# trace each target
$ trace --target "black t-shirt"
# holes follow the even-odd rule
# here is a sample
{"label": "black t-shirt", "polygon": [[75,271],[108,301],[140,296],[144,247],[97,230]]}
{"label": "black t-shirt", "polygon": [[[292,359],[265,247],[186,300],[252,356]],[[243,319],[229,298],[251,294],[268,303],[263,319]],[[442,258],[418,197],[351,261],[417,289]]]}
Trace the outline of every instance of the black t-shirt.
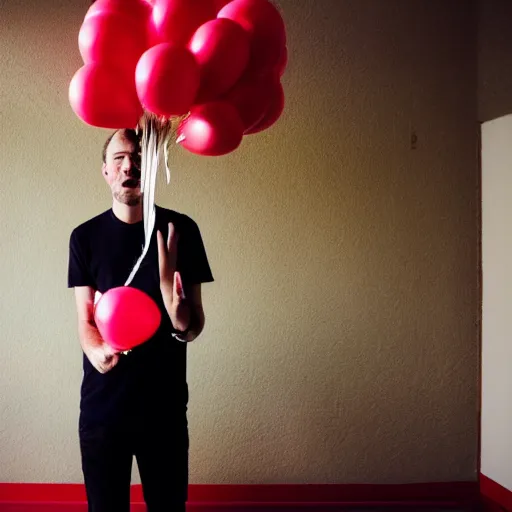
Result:
{"label": "black t-shirt", "polygon": [[[190,217],[157,206],[155,225],[149,249],[130,285],[147,293],[158,305],[162,313],[161,327],[152,338],[125,355],[121,355],[118,364],[106,374],[100,374],[91,364],[84,354],[83,361],[84,374],[81,388],[80,423],[82,428],[136,421],[147,422],[156,421],[170,414],[180,414],[186,410],[188,399],[188,389],[186,379],[186,344],[172,337],[172,324],[164,306],[160,289],[157,242],[156,235],[158,229],[167,241],[168,223],[172,221],[179,236],[177,252],[177,269],[181,274],[184,286],[214,281],[198,226]],[[118,219],[110,209],[75,228],[70,237],[68,280],[68,287],[89,286],[103,294],[113,287],[123,286],[142,252],[144,244],[144,223],[127,224]]]}

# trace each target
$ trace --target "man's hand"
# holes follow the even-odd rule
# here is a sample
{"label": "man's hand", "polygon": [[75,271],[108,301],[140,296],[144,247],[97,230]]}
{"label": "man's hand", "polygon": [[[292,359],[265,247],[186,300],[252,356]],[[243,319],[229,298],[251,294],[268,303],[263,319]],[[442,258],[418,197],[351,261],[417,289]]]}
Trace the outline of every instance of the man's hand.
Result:
{"label": "man's hand", "polygon": [[158,252],[160,279],[160,287],[165,306],[174,328],[179,331],[184,331],[189,327],[191,316],[190,308],[186,300],[180,273],[176,271],[178,234],[175,231],[173,223],[169,223],[169,228],[167,242],[165,243],[161,231],[157,232]]}
{"label": "man's hand", "polygon": [[79,337],[81,346],[84,353],[88,359],[98,372],[103,374],[111,370],[119,362],[119,354],[103,340],[94,322],[94,303],[95,291],[89,286],[75,287],[75,295],[77,308]]}
{"label": "man's hand", "polygon": [[84,351],[87,357],[96,370],[102,374],[106,373],[116,366],[119,360],[119,354],[111,347],[106,343],[104,342],[100,344],[94,343],[84,343],[83,346]]}

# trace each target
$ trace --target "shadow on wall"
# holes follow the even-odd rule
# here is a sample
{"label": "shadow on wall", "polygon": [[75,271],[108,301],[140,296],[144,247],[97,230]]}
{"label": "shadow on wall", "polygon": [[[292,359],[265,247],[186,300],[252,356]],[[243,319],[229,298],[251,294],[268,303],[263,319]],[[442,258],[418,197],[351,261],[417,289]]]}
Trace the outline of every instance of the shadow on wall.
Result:
{"label": "shadow on wall", "polygon": [[483,122],[498,118],[512,113],[512,68],[509,64],[512,60],[512,33],[510,29],[510,19],[512,19],[512,2],[504,0],[478,0],[479,5],[478,38],[478,84],[479,120]]}

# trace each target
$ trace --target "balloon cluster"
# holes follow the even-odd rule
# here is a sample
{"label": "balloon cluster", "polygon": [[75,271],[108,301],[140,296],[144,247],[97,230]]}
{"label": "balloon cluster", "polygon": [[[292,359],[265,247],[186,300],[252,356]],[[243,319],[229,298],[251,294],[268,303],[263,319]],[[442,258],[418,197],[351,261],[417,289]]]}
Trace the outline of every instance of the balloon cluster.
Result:
{"label": "balloon cluster", "polygon": [[84,64],[74,75],[69,86],[69,101],[76,115],[89,125],[106,128],[125,128],[137,126],[142,115],[148,113],[162,119],[179,119],[176,141],[192,153],[211,156],[227,154],[239,147],[244,135],[257,133],[270,127],[280,118],[284,108],[284,95],[281,79],[288,60],[285,25],[279,12],[269,0],[96,0],[87,12],[79,33],[79,48]]}

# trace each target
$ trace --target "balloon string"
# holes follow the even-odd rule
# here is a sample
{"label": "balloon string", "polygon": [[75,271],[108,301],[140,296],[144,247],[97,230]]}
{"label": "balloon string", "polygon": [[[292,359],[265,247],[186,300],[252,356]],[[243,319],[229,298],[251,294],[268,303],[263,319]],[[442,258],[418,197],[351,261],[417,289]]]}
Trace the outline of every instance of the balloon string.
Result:
{"label": "balloon string", "polygon": [[156,181],[161,154],[163,153],[167,180],[167,185],[170,181],[169,153],[171,140],[176,140],[177,132],[180,123],[187,115],[170,119],[158,118],[154,115],[146,112],[141,120],[143,132],[141,142],[141,189],[143,204],[143,217],[145,242],[140,256],[124,285],[129,286],[139,269],[142,262],[148,251],[155,225],[156,216],[155,199]]}
{"label": "balloon string", "polygon": [[[170,132],[168,123],[163,122],[159,120],[154,116],[146,113],[143,117],[142,122],[142,127],[143,131],[141,143],[141,189],[143,204],[143,211],[144,233],[145,240],[142,252],[124,285],[129,286],[133,280],[142,262],[148,251],[154,229],[156,213],[155,204],[155,193],[157,176],[160,157],[162,150],[164,150]],[[165,153],[166,167],[169,181],[168,159]]]}
{"label": "balloon string", "polygon": [[[159,120],[153,115],[145,113],[141,121],[143,132],[141,142],[141,191],[143,203],[143,216],[145,240],[142,252],[130,274],[124,286],[129,286],[133,280],[142,262],[148,251],[155,225],[156,214],[155,199],[156,180],[161,153],[164,153],[167,184],[170,183],[169,151],[171,139],[176,141],[179,124],[187,115],[168,120],[164,119]],[[121,353],[125,355],[130,354],[130,349]],[[141,128],[139,123],[137,131]]]}

